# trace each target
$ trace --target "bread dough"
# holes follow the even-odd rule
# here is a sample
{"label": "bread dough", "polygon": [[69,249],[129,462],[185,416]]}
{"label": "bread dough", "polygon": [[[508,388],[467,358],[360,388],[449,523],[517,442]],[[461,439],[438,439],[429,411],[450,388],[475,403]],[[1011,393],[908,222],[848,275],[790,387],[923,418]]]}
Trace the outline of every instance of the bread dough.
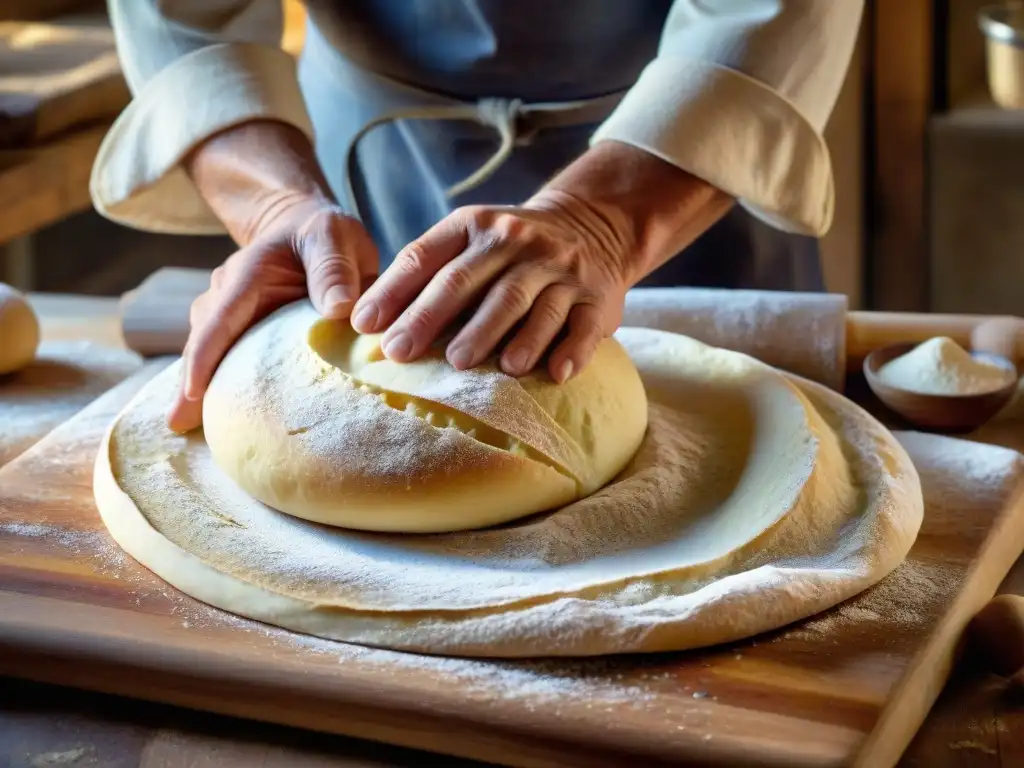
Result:
{"label": "bread dough", "polygon": [[307,301],[284,307],[245,334],[222,361],[204,400],[204,437],[219,467],[253,498],[303,519],[362,530],[412,532],[440,532],[485,527],[567,504],[599,489],[620,472],[639,447],[648,422],[645,390],[633,363],[618,343],[610,339],[599,345],[592,363],[567,384],[558,387],[546,374],[513,379],[489,365],[460,373],[447,364],[439,347],[415,363],[400,365],[383,357],[379,336],[359,336],[348,322],[323,320]]}
{"label": "bread dough", "polygon": [[94,484],[98,508],[112,536],[127,552],[178,589],[204,602],[257,620],[321,637],[395,649],[454,655],[500,657],[573,656],[689,649],[748,637],[823,611],[876,583],[901,562],[915,539],[924,512],[919,478],[905,451],[889,432],[857,406],[824,387],[779,372],[741,354],[714,349],[675,334],[631,327],[615,334],[640,372],[649,403],[648,429],[639,451],[612,484],[556,511],[488,530],[422,536],[371,534],[323,526],[280,513],[252,499],[219,470],[201,433],[174,435],[164,425],[181,369],[176,363],[147,385],[110,426],[96,461]]}
{"label": "bread dough", "polygon": [[9,374],[26,366],[34,359],[40,340],[40,328],[38,320],[26,297],[10,286],[0,283],[0,357],[0,375]]}

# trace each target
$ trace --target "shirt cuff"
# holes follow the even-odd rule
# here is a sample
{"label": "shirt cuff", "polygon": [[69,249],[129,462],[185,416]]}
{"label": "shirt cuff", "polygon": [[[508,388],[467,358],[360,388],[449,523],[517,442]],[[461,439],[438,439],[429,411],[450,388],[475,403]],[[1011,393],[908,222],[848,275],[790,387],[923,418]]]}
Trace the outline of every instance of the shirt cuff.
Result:
{"label": "shirt cuff", "polygon": [[176,60],[153,77],[138,92],[104,138],[92,168],[90,191],[95,208],[105,217],[134,228],[170,234],[222,234],[226,231],[179,163],[197,145],[222,130],[256,119],[272,119],[288,123],[312,137],[313,132],[297,80],[295,58],[282,50],[259,44],[231,43],[203,47]]}
{"label": "shirt cuff", "polygon": [[831,226],[834,208],[834,189],[830,156],[823,137],[792,103],[764,84],[737,71],[715,63],[662,55],[649,64],[614,112],[595,132],[591,141],[613,140],[636,146],[704,180],[737,199],[747,211],[779,230],[821,237]]}

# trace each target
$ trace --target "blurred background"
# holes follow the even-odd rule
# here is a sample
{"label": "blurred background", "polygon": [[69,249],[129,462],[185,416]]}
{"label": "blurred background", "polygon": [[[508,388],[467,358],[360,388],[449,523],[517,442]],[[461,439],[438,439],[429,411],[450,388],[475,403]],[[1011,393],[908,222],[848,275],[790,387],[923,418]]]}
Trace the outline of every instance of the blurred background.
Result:
{"label": "blurred background", "polygon": [[[974,0],[870,0],[854,62],[827,132],[837,180],[837,216],[823,247],[828,289],[848,294],[855,309],[1024,314],[1024,8],[1009,2],[997,15],[1010,23],[983,31],[978,16],[991,3]],[[159,236],[129,230],[104,220],[89,209],[88,173],[103,134],[128,99],[102,0],[0,0],[0,280],[25,290],[115,296],[134,287],[160,266],[214,267],[233,250],[228,238]],[[284,0],[288,23],[283,44],[291,52],[301,51],[304,17],[299,0]]]}

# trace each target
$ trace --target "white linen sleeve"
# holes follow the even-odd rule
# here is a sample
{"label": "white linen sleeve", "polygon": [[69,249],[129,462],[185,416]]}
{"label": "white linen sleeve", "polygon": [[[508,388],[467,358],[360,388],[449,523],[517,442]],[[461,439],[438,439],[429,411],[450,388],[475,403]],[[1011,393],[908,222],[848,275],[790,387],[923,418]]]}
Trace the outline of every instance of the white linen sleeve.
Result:
{"label": "white linen sleeve", "polygon": [[591,141],[615,140],[641,148],[701,178],[733,196],[745,209],[778,229],[820,237],[830,228],[834,206],[834,189],[830,156],[822,134],[846,75],[857,38],[864,0],[676,0],[669,14],[656,58],[648,65],[613,114],[596,131]]}
{"label": "white linen sleeve", "polygon": [[106,217],[135,228],[166,233],[220,234],[226,231],[181,167],[181,160],[193,148],[221,130],[255,119],[276,119],[296,127],[312,137],[312,126],[298,85],[295,58],[280,48],[284,17],[281,0],[107,0],[122,67],[133,98],[103,140],[92,169],[90,191],[95,208]]}

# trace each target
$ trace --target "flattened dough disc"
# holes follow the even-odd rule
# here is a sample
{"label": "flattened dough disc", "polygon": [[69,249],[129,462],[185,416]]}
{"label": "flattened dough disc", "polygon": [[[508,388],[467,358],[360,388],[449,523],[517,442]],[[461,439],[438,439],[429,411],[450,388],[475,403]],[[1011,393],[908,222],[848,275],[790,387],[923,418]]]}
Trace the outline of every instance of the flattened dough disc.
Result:
{"label": "flattened dough disc", "polygon": [[425,536],[370,534],[330,528],[283,515],[248,498],[215,467],[201,434],[174,436],[163,424],[180,372],[178,364],[159,375],[124,409],[107,434],[96,462],[95,487],[99,510],[114,539],[130,554],[178,589],[203,601],[244,616],[321,637],[395,649],[454,655],[504,657],[592,655],[689,649],[738,639],[776,628],[827,609],[878,582],[901,562],[916,537],[923,511],[920,481],[907,455],[892,435],[860,408],[826,388],[781,373],[746,356],[711,348],[679,335],[644,329],[623,329],[616,335],[639,369],[649,400],[649,429],[638,453],[617,479],[594,495],[553,512],[489,530]]}

